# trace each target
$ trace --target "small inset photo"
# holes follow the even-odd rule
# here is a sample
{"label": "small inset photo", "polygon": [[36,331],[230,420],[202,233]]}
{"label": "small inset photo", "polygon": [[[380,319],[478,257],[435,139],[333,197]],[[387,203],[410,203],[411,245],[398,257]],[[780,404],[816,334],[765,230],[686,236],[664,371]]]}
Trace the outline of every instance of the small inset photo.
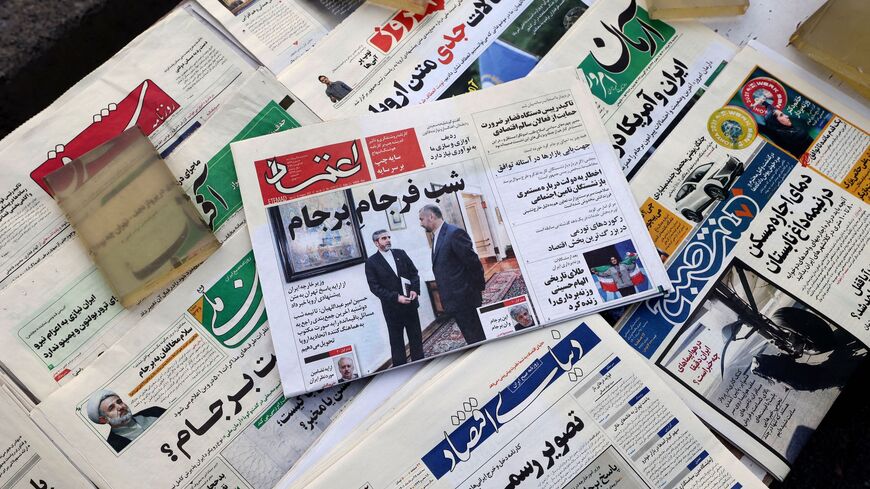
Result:
{"label": "small inset photo", "polygon": [[308,385],[319,385],[327,387],[352,381],[371,373],[364,371],[358,359],[355,348],[351,345],[346,345],[303,358],[304,365],[303,369],[304,375],[308,377]]}
{"label": "small inset photo", "polygon": [[702,222],[716,204],[729,198],[732,187],[739,177],[746,170],[743,162],[732,156],[726,155],[726,157],[711,161],[703,161],[694,167],[679,185],[678,189],[674,197],[677,210],[681,216],[690,221],[696,223]]}
{"label": "small inset photo", "polygon": [[165,409],[158,406],[145,407],[134,412],[127,403],[123,397],[112,390],[102,389],[92,394],[85,405],[85,410],[88,418],[93,424],[108,426],[108,433],[106,433],[106,441],[116,453],[119,453],[143,433],[164,414]]}
{"label": "small inset photo", "polygon": [[334,359],[334,363],[336,375],[336,382],[340,384],[346,382],[358,379],[359,377],[359,373],[354,353],[350,352],[339,356]]}
{"label": "small inset photo", "polygon": [[620,242],[587,252],[583,254],[598,291],[605,302],[621,299],[634,294],[649,289],[649,284],[643,266],[633,243],[629,240]]}
{"label": "small inset photo", "polygon": [[220,3],[235,16],[237,16],[244,10],[252,4],[258,0],[220,0]]}
{"label": "small inset photo", "polygon": [[539,324],[536,320],[535,313],[527,295],[523,295],[480,307],[478,311],[486,334],[487,339],[497,338],[535,327]]}

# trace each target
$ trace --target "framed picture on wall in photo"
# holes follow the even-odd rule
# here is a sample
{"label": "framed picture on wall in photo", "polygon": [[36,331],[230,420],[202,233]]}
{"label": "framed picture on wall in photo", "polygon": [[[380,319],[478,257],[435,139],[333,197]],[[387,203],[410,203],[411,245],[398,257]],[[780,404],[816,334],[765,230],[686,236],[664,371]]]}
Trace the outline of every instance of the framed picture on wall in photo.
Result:
{"label": "framed picture on wall in photo", "polygon": [[[286,282],[290,282],[338,270],[364,262],[366,257],[366,251],[361,237],[360,226],[355,212],[343,212],[354,209],[353,198],[350,190],[342,190],[313,196],[269,208],[270,219],[274,230],[275,242]],[[338,221],[335,215],[348,215],[345,219]],[[317,209],[317,213],[308,209]]]}

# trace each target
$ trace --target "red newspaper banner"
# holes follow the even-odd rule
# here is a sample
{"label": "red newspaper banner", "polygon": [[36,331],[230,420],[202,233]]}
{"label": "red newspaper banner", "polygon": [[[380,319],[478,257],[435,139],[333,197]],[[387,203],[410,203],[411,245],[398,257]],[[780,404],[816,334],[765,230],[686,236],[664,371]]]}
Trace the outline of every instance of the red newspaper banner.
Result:
{"label": "red newspaper banner", "polygon": [[371,180],[368,164],[362,149],[362,143],[359,139],[310,149],[305,151],[271,158],[254,162],[263,201],[265,205],[271,205],[327,191],[341,188]]}
{"label": "red newspaper banner", "polygon": [[47,160],[34,169],[29,176],[51,196],[51,191],[44,182],[45,176],[120,134],[129,128],[137,125],[146,137],[153,132],[181,106],[151,80],[145,80],[120,101],[116,104],[112,103],[93,116],[93,122],[85,129],[66,144],[58,144],[53,150],[49,151]]}
{"label": "red newspaper banner", "polygon": [[406,11],[399,11],[386,22],[382,25],[374,28],[374,33],[367,41],[382,53],[386,54],[390,52],[392,48],[399,44],[407,34],[413,31],[427,16],[436,12],[444,10],[444,0],[429,0],[426,11],[422,14],[416,14]]}

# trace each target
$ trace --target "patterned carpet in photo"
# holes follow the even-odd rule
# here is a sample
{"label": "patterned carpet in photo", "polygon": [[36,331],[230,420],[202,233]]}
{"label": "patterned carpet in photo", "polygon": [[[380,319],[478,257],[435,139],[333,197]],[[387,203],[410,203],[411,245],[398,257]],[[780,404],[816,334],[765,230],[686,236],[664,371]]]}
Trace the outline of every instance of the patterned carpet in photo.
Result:
{"label": "patterned carpet in photo", "polygon": [[[436,323],[441,322],[440,326],[434,326],[435,330],[424,339],[424,353],[426,358],[442,354],[466,346],[465,340],[454,319],[448,318],[446,319],[436,319]],[[518,270],[505,270],[496,273],[487,281],[483,296],[483,305],[488,304],[527,293],[527,288],[521,275]]]}

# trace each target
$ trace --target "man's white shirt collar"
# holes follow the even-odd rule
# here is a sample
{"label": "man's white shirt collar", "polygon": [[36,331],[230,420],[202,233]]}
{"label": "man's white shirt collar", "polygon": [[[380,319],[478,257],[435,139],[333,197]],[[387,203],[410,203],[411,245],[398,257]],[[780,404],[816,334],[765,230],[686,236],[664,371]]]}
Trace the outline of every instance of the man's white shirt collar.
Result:
{"label": "man's white shirt collar", "polygon": [[379,249],[378,251],[383,257],[393,271],[398,276],[397,266],[395,260],[395,256],[391,252],[391,250],[384,251]]}
{"label": "man's white shirt collar", "polygon": [[120,427],[114,428],[113,427],[111,431],[117,435],[132,440],[139,436],[144,432],[144,427],[138,421],[135,415],[128,424]]}
{"label": "man's white shirt collar", "polygon": [[433,235],[433,253],[436,248],[437,244],[438,237],[440,233],[440,231],[444,224],[443,220],[442,223],[434,230]]}

